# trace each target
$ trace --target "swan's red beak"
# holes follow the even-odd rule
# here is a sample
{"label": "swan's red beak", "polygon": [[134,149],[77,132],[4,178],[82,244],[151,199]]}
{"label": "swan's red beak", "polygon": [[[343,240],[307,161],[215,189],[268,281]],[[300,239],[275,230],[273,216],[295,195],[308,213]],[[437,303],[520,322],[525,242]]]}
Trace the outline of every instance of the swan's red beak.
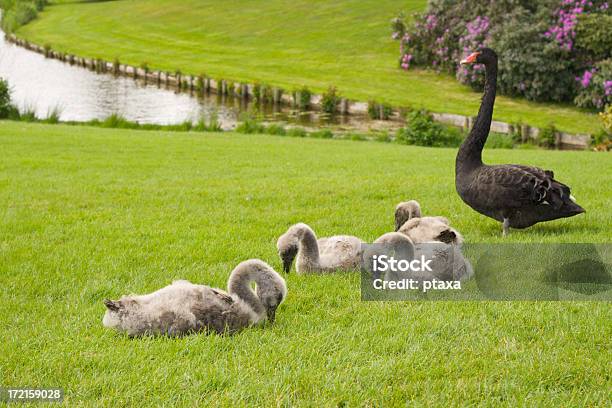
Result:
{"label": "swan's red beak", "polygon": [[481,53],[479,52],[474,52],[466,58],[461,61],[460,64],[463,65],[472,64],[476,63],[476,61],[478,57]]}

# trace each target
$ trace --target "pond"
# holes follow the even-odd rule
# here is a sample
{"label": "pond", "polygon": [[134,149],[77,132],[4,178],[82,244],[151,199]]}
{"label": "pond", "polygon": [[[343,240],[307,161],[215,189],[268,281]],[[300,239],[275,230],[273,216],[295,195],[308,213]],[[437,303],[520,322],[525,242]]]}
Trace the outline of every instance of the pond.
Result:
{"label": "pond", "polygon": [[316,112],[297,112],[286,106],[280,107],[273,104],[254,106],[254,102],[245,102],[241,98],[219,97],[214,94],[196,97],[186,93],[181,93],[131,78],[113,75],[109,73],[98,73],[54,59],[49,58],[6,41],[4,33],[0,32],[0,76],[10,83],[13,102],[22,110],[34,111],[39,118],[46,118],[53,110],[59,110],[61,121],[83,121],[106,118],[112,114],[119,114],[129,120],[141,123],[174,124],[189,120],[194,122],[203,117],[207,118],[215,112],[224,130],[235,128],[242,112],[256,110],[268,121],[280,121],[311,127],[339,127],[349,130],[362,130],[398,127],[397,123],[373,121],[364,115],[336,115],[331,118]]}

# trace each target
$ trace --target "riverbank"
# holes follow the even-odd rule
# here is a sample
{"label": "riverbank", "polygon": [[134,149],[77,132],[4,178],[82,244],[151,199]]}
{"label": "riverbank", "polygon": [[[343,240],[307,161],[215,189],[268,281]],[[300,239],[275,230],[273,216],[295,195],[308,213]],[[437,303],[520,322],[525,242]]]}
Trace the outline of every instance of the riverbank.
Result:
{"label": "riverbank", "polygon": [[[346,98],[359,101],[375,100],[397,106],[423,107],[432,111],[474,116],[478,110],[479,95],[460,85],[452,78],[425,71],[400,72],[397,66],[397,44],[390,40],[388,22],[396,13],[398,5],[393,1],[369,2],[344,1],[333,3],[315,3],[300,1],[287,5],[278,1],[255,3],[236,0],[209,7],[193,0],[178,3],[165,0],[152,1],[64,3],[52,4],[43,11],[37,20],[17,30],[19,36],[43,46],[47,44],[59,52],[110,61],[117,58],[123,63],[138,67],[145,62],[153,70],[173,73],[177,70],[196,76],[203,74],[213,79],[224,78],[235,82],[264,83],[290,91],[305,85],[318,94],[325,91],[329,85],[335,85]],[[496,106],[496,120],[508,123],[522,123],[541,128],[553,123],[561,130],[572,133],[596,133],[600,127],[596,116],[566,106],[530,103],[526,101],[500,97]],[[405,9],[416,11],[424,7],[424,0],[405,3]],[[81,30],[84,23],[89,30]],[[118,28],[116,21],[124,22]],[[338,15],[344,18],[338,23]]]}
{"label": "riverbank", "polygon": [[[179,71],[174,73],[151,70],[146,64],[140,67],[123,64],[117,59],[112,62],[101,59],[90,59],[55,51],[49,46],[41,46],[22,39],[12,33],[5,37],[8,42],[31,51],[44,55],[46,59],[54,59],[73,66],[81,67],[100,74],[111,74],[116,77],[128,77],[140,82],[145,87],[152,84],[159,89],[173,90],[178,93],[183,92],[202,100],[210,99],[211,94],[217,95],[216,103],[225,108],[229,100],[237,102],[243,112],[252,115],[253,109],[274,114],[266,118],[277,121],[288,120],[295,122],[314,124],[314,119],[325,125],[345,124],[344,134],[348,128],[353,134],[377,131],[387,134],[399,129],[409,108],[396,108],[371,101],[367,103],[353,101],[334,95],[333,112],[321,112],[330,94],[314,95],[306,88],[288,93],[283,89],[265,84],[236,83],[222,79],[215,80],[204,75],[196,76],[184,75]],[[523,144],[539,144],[544,130],[522,123],[512,124],[493,120],[490,131],[507,137]],[[565,150],[582,150],[591,146],[591,135],[579,135],[562,132],[553,127],[550,131],[554,140],[547,146]],[[445,114],[435,113],[431,116],[437,121],[469,132],[475,118],[454,114]],[[193,122],[191,118],[182,121],[183,126]],[[234,129],[235,125],[224,126],[225,130]],[[176,123],[165,127],[177,127]],[[154,128],[157,122],[153,122],[150,127]],[[95,120],[89,124],[98,125]],[[136,124],[130,128],[140,127]],[[288,112],[288,107],[294,111]],[[254,133],[267,133],[263,131]]]}

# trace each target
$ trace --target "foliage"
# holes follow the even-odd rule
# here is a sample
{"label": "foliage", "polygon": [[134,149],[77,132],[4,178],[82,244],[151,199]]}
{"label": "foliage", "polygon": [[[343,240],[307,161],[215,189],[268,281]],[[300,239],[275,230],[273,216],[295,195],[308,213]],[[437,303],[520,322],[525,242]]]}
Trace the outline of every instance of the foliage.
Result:
{"label": "foliage", "polygon": [[578,107],[601,109],[612,102],[612,58],[596,63],[593,68],[585,70],[581,75],[575,78],[578,83],[578,92],[574,101]]}
{"label": "foliage", "polygon": [[390,105],[386,104],[382,104],[372,100],[368,101],[368,115],[371,119],[378,120],[388,120],[393,113],[393,109]]}
{"label": "foliage", "polygon": [[603,127],[604,129],[607,133],[612,135],[612,104],[607,106],[604,112],[600,113],[600,117],[602,121]]}
{"label": "foliage", "polygon": [[556,144],[556,140],[558,131],[554,125],[551,124],[546,127],[540,130],[538,138],[538,144],[543,147],[550,148],[554,148]]}
{"label": "foliage", "polygon": [[266,127],[252,114],[248,113],[244,113],[240,117],[241,121],[236,128],[236,132],[240,133],[249,134],[261,133],[265,133]]}
{"label": "foliage", "polygon": [[512,149],[515,145],[515,141],[512,136],[503,134],[495,133],[490,133],[487,140],[485,147],[487,149]]}
{"label": "foliage", "polygon": [[44,122],[51,124],[57,124],[61,121],[60,120],[62,109],[58,106],[56,106],[48,110],[46,118],[45,117]]}
{"label": "foliage", "polygon": [[455,147],[460,145],[463,139],[459,130],[444,126],[434,121],[433,116],[428,112],[424,110],[414,110],[408,114],[406,127],[398,130],[396,140],[398,143],[423,146],[447,147]]}
{"label": "foliage", "polygon": [[604,111],[599,114],[602,121],[602,125],[603,127],[601,131],[594,135],[593,142],[596,150],[603,150],[608,151],[612,149],[612,105],[608,105]]}
{"label": "foliage", "polygon": [[7,80],[0,78],[0,119],[8,118],[10,112],[12,108],[10,87]]}
{"label": "foliage", "polygon": [[198,121],[192,129],[196,131],[211,132],[218,132],[222,131],[222,128],[218,118],[218,113],[215,111],[213,111],[208,115],[208,121],[205,115],[201,116]]}
{"label": "foliage", "polygon": [[315,131],[310,133],[309,136],[313,138],[328,139],[330,139],[334,137],[334,135],[332,131],[328,129],[323,129],[321,130]]}
{"label": "foliage", "polygon": [[579,22],[576,28],[576,40],[575,42],[577,49],[583,51],[586,56],[591,56],[598,60],[603,60],[611,57],[612,47],[612,20],[612,15],[600,13],[594,14],[584,14],[579,16]]}
{"label": "foliage", "polygon": [[300,110],[307,110],[310,106],[311,101],[312,93],[305,85],[302,88],[293,92],[294,105]]}
{"label": "foliage", "polygon": [[266,132],[267,134],[284,136],[287,132],[284,126],[280,124],[275,123],[268,125],[266,128]]}
{"label": "foliage", "polygon": [[305,129],[304,129],[300,127],[292,127],[287,131],[287,135],[293,137],[299,137],[301,138],[306,137],[309,135],[308,134]]}
{"label": "foliage", "polygon": [[[394,37],[400,40],[400,67],[407,71],[413,64],[429,66],[441,71],[455,74],[459,81],[477,90],[483,87],[484,70],[482,65],[459,66],[457,62],[464,56],[483,47],[490,47],[496,50],[500,58],[498,84],[501,93],[514,96],[522,96],[530,100],[563,102],[573,100],[577,93],[576,78],[584,72],[596,71],[604,58],[609,58],[612,40],[608,2],[604,0],[546,0],[535,2],[524,0],[511,0],[491,2],[473,2],[469,0],[437,0],[431,2],[427,11],[416,17],[413,24],[406,29],[401,17],[393,21]],[[605,101],[590,95],[575,101],[580,106],[601,109]],[[611,77],[606,77],[601,81],[596,81],[593,85],[599,95],[605,94],[604,83]]]}
{"label": "foliage", "polygon": [[268,84],[262,83],[255,83],[253,89],[253,98],[257,101],[261,103],[271,103],[273,100],[273,95],[272,88]]}
{"label": "foliage", "polygon": [[1,24],[4,31],[8,33],[14,32],[19,27],[28,23],[36,18],[39,11],[43,10],[47,3],[47,0],[0,0],[0,7],[2,10],[2,20]]}
{"label": "foliage", "polygon": [[322,95],[321,104],[321,108],[323,112],[330,114],[335,114],[338,109],[338,105],[340,104],[341,98],[335,86],[330,86],[326,92]]}

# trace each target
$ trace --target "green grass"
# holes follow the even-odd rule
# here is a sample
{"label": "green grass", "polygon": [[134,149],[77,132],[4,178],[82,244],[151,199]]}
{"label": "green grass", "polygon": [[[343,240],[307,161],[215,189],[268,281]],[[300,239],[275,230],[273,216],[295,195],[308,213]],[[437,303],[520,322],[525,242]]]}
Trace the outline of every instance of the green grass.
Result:
{"label": "green grass", "polygon": [[[485,401],[492,406],[592,406],[609,404],[611,316],[609,303],[565,302],[360,302],[358,275],[288,276],[289,295],[272,327],[251,329],[232,337],[194,335],[179,339],[128,339],[102,328],[103,298],[152,291],[180,278],[223,287],[232,268],[243,259],[258,257],[281,269],[275,248],[276,239],[291,223],[306,221],[322,236],[345,232],[370,240],[393,228],[393,208],[399,200],[418,199],[427,213],[448,216],[469,242],[502,242],[500,224],[473,213],[456,197],[453,180],[454,149],[432,149],[389,144],[256,135],[183,133],[0,122],[0,301],[1,381],[3,386],[64,386],[70,405],[180,405],[336,406],[344,401],[350,406],[373,405],[469,405]],[[486,161],[530,163],[554,169],[559,178],[572,186],[577,199],[588,211],[585,215],[511,232],[508,242],[609,242],[612,223],[609,210],[612,156],[602,153],[496,150],[484,152]]]}
{"label": "green grass", "polygon": [[[151,68],[195,74],[206,73],[209,77],[251,82],[261,81],[291,90],[304,84],[319,93],[334,85],[347,97],[362,101],[375,100],[401,106],[424,107],[433,111],[476,116],[481,97],[450,77],[423,70],[401,72],[397,67],[398,43],[391,40],[389,22],[401,9],[409,13],[424,9],[426,0],[405,0],[400,2],[389,0],[349,0],[327,1],[319,0],[269,1],[235,0],[218,1],[204,0],[144,0],[100,2],[71,1],[54,2],[43,11],[38,19],[20,29],[17,34],[39,44],[51,44],[56,50],[111,61],[118,57],[123,62],[137,66],[146,61]],[[541,128],[553,122],[564,131],[596,133],[601,126],[596,116],[565,105],[531,103],[523,100],[500,97],[496,105],[496,119],[508,122],[524,122]]]}

